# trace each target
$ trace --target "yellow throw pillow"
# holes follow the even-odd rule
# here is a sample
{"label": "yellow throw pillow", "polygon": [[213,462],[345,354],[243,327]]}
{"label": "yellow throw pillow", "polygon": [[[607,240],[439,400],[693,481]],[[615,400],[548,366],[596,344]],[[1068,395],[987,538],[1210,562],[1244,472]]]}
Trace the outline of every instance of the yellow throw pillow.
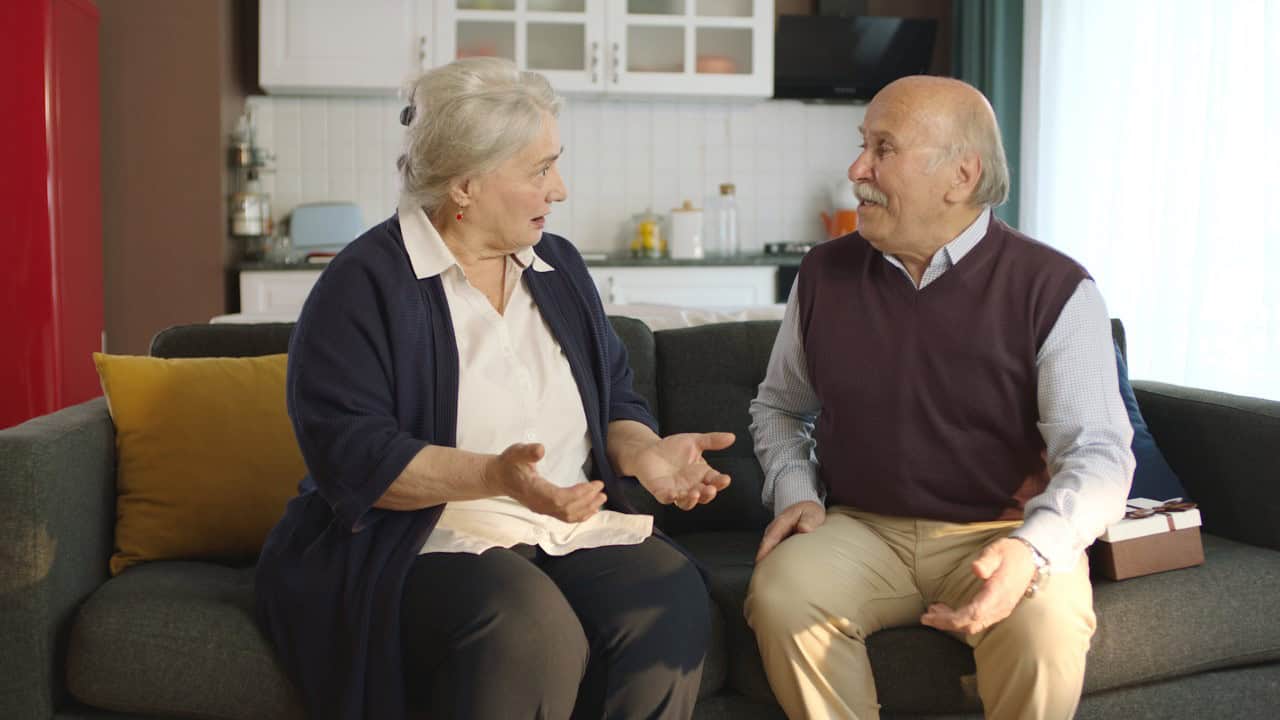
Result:
{"label": "yellow throw pillow", "polygon": [[117,467],[117,515],[114,553],[109,564],[113,575],[139,562],[167,559],[253,559],[306,471],[287,414],[285,399],[286,354],[239,358],[168,359],[95,353],[94,360],[116,429]]}

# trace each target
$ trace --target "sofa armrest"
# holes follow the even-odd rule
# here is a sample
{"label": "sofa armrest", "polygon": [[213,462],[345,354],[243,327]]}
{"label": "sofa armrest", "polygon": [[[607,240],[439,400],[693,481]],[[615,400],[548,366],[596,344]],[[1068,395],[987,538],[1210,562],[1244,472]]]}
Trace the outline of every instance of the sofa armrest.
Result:
{"label": "sofa armrest", "polygon": [[1143,415],[1161,451],[1180,478],[1191,499],[1199,503],[1205,530],[1230,539],[1280,550],[1280,431],[1280,402],[1148,381],[1132,383]]}
{"label": "sofa armrest", "polygon": [[49,718],[65,700],[65,651],[72,618],[80,603],[108,578],[108,560],[112,551],[115,514],[115,432],[104,398],[98,398],[0,431],[0,637],[4,638],[4,652],[0,654],[0,717]]}

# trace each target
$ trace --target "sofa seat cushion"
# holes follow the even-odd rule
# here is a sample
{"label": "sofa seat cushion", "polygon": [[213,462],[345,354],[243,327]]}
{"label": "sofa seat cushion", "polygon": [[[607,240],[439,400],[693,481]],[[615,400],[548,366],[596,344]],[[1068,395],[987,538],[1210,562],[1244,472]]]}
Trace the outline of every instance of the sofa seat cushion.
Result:
{"label": "sofa seat cushion", "polygon": [[[873,635],[868,644],[869,654],[876,669],[879,699],[886,712],[946,712],[965,706],[958,676],[974,673],[972,655],[967,646],[941,633],[927,628],[915,627],[894,629]],[[753,633],[745,621],[743,608],[760,533],[727,531],[685,534],[676,538],[704,565],[710,575],[712,595],[723,611],[729,664],[726,687],[756,702],[776,705],[765,674]],[[955,682],[936,682],[938,678],[956,677]]]}
{"label": "sofa seat cushion", "polygon": [[194,562],[162,561],[133,567],[102,585],[83,605],[73,625],[67,659],[69,691],[79,700],[95,707],[144,715],[240,720],[263,718],[305,718],[299,697],[277,663],[272,648],[254,621],[253,569]]}
{"label": "sofa seat cushion", "polygon": [[1092,643],[1085,686],[1087,693],[1186,675],[1195,672],[1280,660],[1280,623],[1276,622],[1275,604],[1280,596],[1280,553],[1203,533],[1205,563],[1200,566],[1117,582],[1094,578],[1095,607],[1099,626]]}
{"label": "sofa seat cushion", "polygon": [[[1206,563],[1199,567],[1117,582],[1095,579],[1095,607],[1100,625],[1089,654],[1084,688],[1087,694],[1222,668],[1280,660],[1280,624],[1275,623],[1273,605],[1280,592],[1280,553],[1204,535]],[[879,700],[886,713],[939,713],[975,710],[978,704],[962,692],[961,678],[976,672],[971,651],[965,644],[943,633],[919,626],[883,630],[868,638],[868,652],[875,672]],[[676,537],[706,568],[710,575],[712,595],[723,611],[729,659],[727,687],[755,701],[773,702],[753,634],[743,618],[743,606],[760,534],[751,532],[705,532]]]}
{"label": "sofa seat cushion", "polygon": [[[284,719],[305,717],[299,696],[277,663],[272,648],[254,620],[253,568],[231,568],[207,563],[162,561],[136,566],[103,584],[81,608],[74,624],[68,654],[68,686],[75,698],[99,708],[145,715],[194,717],[233,720],[270,717]],[[727,665],[723,615],[718,605],[712,608],[710,646],[704,666],[700,699],[716,693],[724,684]]]}

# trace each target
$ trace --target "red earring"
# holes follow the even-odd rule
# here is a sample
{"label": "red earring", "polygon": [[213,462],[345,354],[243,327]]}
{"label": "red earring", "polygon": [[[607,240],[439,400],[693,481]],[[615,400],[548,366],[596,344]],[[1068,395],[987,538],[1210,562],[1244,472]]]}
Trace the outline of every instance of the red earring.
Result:
{"label": "red earring", "polygon": [[463,219],[463,214],[462,212],[458,212],[455,217],[457,221],[462,221]]}

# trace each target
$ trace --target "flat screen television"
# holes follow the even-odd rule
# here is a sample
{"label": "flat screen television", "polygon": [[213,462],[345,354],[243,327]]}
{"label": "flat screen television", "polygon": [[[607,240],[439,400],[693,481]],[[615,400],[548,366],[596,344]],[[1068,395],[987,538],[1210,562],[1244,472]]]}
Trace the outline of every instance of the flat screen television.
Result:
{"label": "flat screen television", "polygon": [[931,63],[937,29],[937,20],[887,17],[848,17],[783,15],[778,17],[775,39],[775,75],[774,96],[778,98],[868,100],[888,83],[905,76],[927,73]]}

